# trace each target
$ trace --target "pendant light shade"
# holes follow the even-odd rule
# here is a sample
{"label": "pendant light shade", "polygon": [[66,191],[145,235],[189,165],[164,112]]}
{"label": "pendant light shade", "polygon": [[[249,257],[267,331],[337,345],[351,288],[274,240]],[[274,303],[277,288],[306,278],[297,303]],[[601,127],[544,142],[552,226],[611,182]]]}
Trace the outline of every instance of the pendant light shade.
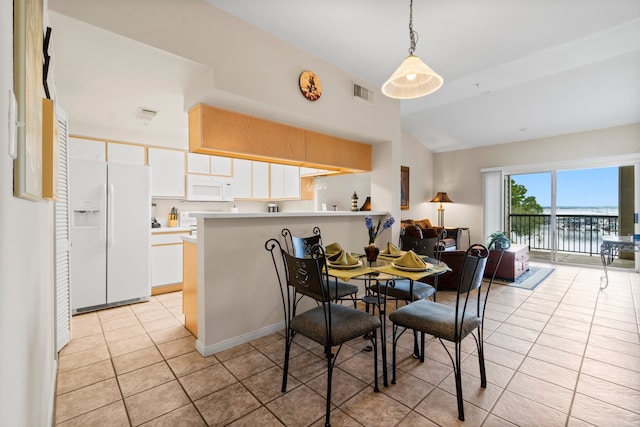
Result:
{"label": "pendant light shade", "polygon": [[415,50],[417,41],[417,34],[413,29],[413,0],[410,0],[410,10],[409,27],[410,41],[409,54],[388,80],[382,85],[382,93],[389,97],[399,99],[411,99],[427,95],[436,91],[443,85],[443,78],[426,65],[421,59],[413,54]]}
{"label": "pendant light shade", "polygon": [[434,92],[442,86],[443,82],[443,78],[426,65],[420,58],[414,55],[409,55],[402,63],[389,79],[382,85],[382,93],[389,97],[399,99],[409,99],[424,96]]}

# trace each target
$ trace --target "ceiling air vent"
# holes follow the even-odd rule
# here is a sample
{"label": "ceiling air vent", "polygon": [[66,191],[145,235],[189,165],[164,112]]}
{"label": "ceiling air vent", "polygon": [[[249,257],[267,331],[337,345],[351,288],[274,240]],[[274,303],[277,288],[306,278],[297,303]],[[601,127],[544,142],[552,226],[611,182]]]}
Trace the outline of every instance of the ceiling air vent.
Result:
{"label": "ceiling air vent", "polygon": [[136,119],[143,121],[146,126],[157,114],[159,112],[156,110],[151,109],[147,108],[139,107],[136,111],[135,115]]}
{"label": "ceiling air vent", "polygon": [[367,103],[372,104],[373,102],[374,92],[354,82],[353,87],[353,95],[354,99],[357,99]]}

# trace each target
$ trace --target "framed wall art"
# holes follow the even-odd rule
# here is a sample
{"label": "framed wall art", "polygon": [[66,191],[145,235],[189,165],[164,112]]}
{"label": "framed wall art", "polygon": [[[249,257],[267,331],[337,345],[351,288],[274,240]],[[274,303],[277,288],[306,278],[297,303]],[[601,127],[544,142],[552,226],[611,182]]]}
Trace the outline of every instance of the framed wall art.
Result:
{"label": "framed wall art", "polygon": [[17,102],[17,157],[14,161],[14,196],[36,201],[40,200],[42,196],[42,109],[43,87],[43,26],[42,22],[43,8],[43,0],[26,0],[22,1],[14,1],[14,90]]}
{"label": "framed wall art", "polygon": [[405,166],[401,166],[401,180],[400,184],[401,194],[400,201],[401,199],[401,210],[409,210],[410,192],[410,178],[409,171],[410,173],[409,167]]}

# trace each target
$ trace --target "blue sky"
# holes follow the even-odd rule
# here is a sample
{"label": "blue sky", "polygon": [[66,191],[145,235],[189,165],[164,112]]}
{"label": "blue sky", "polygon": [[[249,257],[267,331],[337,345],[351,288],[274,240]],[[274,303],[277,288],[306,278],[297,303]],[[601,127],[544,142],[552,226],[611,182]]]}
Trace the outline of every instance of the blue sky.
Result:
{"label": "blue sky", "polygon": [[[563,206],[591,207],[596,206],[618,206],[618,167],[563,171],[557,172],[557,206]],[[538,174],[512,175],[516,183],[524,185],[527,189],[527,195],[535,196],[538,203],[544,207],[550,206],[551,187],[551,173],[536,173]]]}

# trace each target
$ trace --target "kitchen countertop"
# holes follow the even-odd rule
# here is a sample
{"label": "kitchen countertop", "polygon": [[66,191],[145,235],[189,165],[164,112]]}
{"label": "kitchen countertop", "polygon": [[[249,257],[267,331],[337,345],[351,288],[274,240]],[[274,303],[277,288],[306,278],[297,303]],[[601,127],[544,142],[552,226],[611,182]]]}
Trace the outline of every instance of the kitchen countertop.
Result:
{"label": "kitchen countertop", "polygon": [[193,243],[197,243],[197,235],[190,235],[186,236],[181,236],[183,242]]}
{"label": "kitchen countertop", "polygon": [[218,218],[223,219],[246,218],[280,218],[303,217],[326,217],[355,216],[361,216],[363,217],[368,215],[375,216],[388,215],[388,212],[366,211],[306,211],[304,212],[276,212],[272,213],[266,212],[241,212],[237,213],[223,212],[195,213],[191,214],[191,216],[199,218],[209,218],[213,219]]}
{"label": "kitchen countertop", "polygon": [[162,227],[156,228],[152,228],[151,231],[153,234],[164,233],[176,233],[191,232],[191,228],[189,227],[168,227],[164,226]]}

